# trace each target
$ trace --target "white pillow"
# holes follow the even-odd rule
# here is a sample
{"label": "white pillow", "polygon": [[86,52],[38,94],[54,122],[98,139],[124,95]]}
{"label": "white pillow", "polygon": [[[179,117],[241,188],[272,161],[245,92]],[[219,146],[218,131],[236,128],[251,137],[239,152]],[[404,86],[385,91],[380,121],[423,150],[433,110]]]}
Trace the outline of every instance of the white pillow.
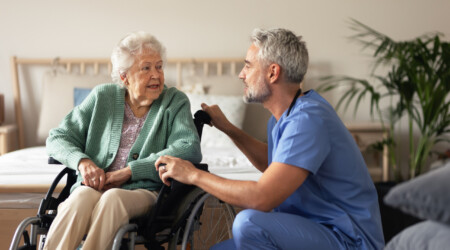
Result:
{"label": "white pillow", "polygon": [[[189,77],[183,80],[187,84],[182,86],[182,91],[186,93],[198,94],[221,95],[230,95],[243,97],[244,93],[244,86],[243,81],[237,77],[239,76],[226,74],[221,76],[201,76]],[[247,104],[246,109],[245,118],[243,122],[242,128],[245,132],[259,140],[265,142],[267,141],[267,122],[271,116],[270,112],[264,108],[261,104]]]}
{"label": "white pillow", "polygon": [[99,84],[104,83],[111,82],[111,79],[109,75],[86,75],[59,73],[48,72],[44,75],[43,84],[43,92],[37,134],[37,142],[40,144],[44,144],[50,129],[57,127],[63,119],[74,107],[74,88],[92,88]]}
{"label": "white pillow", "polygon": [[[246,105],[243,100],[242,96],[220,95],[210,95],[200,94],[186,93],[190,101],[191,105],[191,110],[192,114],[201,109],[201,103],[205,103],[209,105],[217,104],[221,109],[230,122],[239,128],[242,128],[245,115]],[[201,148],[210,147],[235,147],[232,141],[225,134],[214,127],[212,127],[205,125],[203,129],[201,144]]]}
{"label": "white pillow", "polygon": [[242,96],[244,92],[243,90],[244,86],[242,80],[235,75],[223,75],[219,76],[191,76],[184,79],[180,89],[186,93],[204,94],[223,95],[238,95]]}

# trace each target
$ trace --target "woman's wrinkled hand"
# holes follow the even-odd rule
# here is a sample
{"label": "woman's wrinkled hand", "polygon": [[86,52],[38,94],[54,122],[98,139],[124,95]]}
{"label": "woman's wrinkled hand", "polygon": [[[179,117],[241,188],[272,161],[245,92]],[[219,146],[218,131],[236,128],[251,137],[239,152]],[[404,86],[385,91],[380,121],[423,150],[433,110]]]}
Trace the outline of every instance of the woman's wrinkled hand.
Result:
{"label": "woman's wrinkled hand", "polygon": [[113,188],[118,188],[120,187],[131,178],[132,174],[131,169],[128,165],[128,167],[115,171],[106,173],[106,179],[105,184],[103,188],[103,190],[107,190]]}
{"label": "woman's wrinkled hand", "polygon": [[82,183],[87,186],[91,187],[99,191],[103,189],[105,182],[106,179],[104,170],[98,167],[92,160],[85,158],[80,161],[80,162],[78,166],[78,169],[83,179]]}

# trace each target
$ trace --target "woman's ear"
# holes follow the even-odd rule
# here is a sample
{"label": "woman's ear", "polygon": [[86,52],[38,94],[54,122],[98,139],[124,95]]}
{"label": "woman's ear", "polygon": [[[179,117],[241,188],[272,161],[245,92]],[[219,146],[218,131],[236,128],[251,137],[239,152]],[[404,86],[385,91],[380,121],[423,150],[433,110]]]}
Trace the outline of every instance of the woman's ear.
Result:
{"label": "woman's ear", "polygon": [[126,86],[127,84],[127,78],[125,72],[124,74],[120,74],[120,77],[122,81]]}
{"label": "woman's ear", "polygon": [[268,76],[269,74],[269,82],[272,83],[276,82],[280,77],[281,69],[281,68],[278,64],[272,63],[274,64],[269,65]]}

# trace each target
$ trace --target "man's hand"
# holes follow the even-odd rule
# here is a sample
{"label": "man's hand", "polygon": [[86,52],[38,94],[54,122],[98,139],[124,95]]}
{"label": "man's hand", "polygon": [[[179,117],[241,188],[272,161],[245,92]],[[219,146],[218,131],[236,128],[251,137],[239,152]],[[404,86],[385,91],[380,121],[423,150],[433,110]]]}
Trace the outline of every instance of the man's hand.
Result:
{"label": "man's hand", "polygon": [[105,183],[105,174],[104,170],[100,168],[91,160],[87,158],[83,158],[80,162],[78,166],[78,170],[79,170],[83,179],[82,183],[87,186],[91,187],[97,190],[102,190]]}
{"label": "man's hand", "polygon": [[106,173],[106,178],[105,185],[103,189],[103,190],[107,190],[113,188],[118,188],[120,187],[131,178],[132,174],[130,167],[128,165],[128,167],[115,171]]}
{"label": "man's hand", "polygon": [[198,171],[202,171],[196,168],[191,162],[174,157],[170,156],[161,156],[155,163],[156,170],[159,172],[159,176],[162,181],[165,185],[170,186],[170,182],[169,178],[172,178],[178,181],[183,183],[193,185],[193,178]]}
{"label": "man's hand", "polygon": [[232,125],[223,113],[219,106],[217,105],[212,105],[210,106],[202,102],[201,106],[203,111],[205,111],[211,118],[211,125],[215,127],[225,133],[229,130]]}

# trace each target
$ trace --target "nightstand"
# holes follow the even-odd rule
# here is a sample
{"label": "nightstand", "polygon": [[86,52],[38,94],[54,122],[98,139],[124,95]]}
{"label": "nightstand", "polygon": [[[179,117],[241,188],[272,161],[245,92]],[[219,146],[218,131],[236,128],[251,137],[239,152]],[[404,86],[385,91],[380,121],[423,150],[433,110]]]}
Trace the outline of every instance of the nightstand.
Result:
{"label": "nightstand", "polygon": [[386,127],[384,130],[380,123],[369,123],[365,124],[351,123],[347,123],[346,126],[354,138],[364,158],[370,174],[374,181],[388,181],[389,177],[389,164],[388,157],[389,153],[387,144],[383,146],[383,151],[381,152],[376,150],[371,147],[371,145],[377,142],[380,142],[388,138],[388,134],[389,132]]}
{"label": "nightstand", "polygon": [[2,155],[8,152],[18,149],[17,127],[16,125],[15,125],[0,125],[0,155]]}

